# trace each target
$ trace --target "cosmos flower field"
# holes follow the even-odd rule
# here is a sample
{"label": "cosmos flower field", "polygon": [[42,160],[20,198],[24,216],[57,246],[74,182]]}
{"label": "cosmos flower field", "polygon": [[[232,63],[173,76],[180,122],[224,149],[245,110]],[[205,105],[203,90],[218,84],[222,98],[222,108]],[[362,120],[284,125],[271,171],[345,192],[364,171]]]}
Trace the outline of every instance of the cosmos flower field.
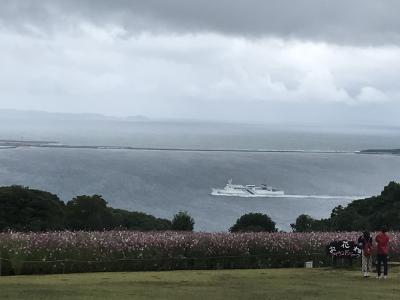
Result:
{"label": "cosmos flower field", "polygon": [[[0,251],[2,260],[1,269],[2,274],[20,274],[109,271],[196,269],[245,268],[290,267],[302,266],[305,261],[313,260],[315,265],[320,266],[329,265],[331,259],[326,253],[326,247],[330,242],[343,240],[356,241],[360,233],[356,232],[338,233],[235,233],[171,232],[137,232],[133,231],[71,232],[24,233],[11,231],[0,233]],[[390,254],[394,258],[400,257],[400,232],[391,232]]]}

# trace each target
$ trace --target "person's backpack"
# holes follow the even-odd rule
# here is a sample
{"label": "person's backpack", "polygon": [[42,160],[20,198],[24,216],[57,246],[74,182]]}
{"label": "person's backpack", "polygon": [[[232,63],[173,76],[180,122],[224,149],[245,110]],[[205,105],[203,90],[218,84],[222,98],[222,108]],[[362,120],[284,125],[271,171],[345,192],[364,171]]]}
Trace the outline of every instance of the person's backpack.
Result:
{"label": "person's backpack", "polygon": [[363,251],[363,255],[366,256],[370,256],[372,253],[372,243],[371,245],[370,241],[365,241],[364,244]]}

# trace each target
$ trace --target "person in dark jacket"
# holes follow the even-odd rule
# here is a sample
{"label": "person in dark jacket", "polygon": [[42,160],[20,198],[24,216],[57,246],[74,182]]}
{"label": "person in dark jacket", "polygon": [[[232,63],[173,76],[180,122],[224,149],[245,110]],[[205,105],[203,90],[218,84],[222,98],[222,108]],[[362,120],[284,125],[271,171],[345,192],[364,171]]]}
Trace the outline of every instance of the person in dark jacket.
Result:
{"label": "person in dark jacket", "polygon": [[[378,275],[377,278],[382,279],[380,278],[386,279],[388,274],[388,263],[389,241],[389,237],[386,232],[387,232],[386,226],[385,228],[384,226],[380,233],[376,236],[375,240],[377,243],[377,271]],[[383,264],[384,271],[384,275],[382,278],[381,272],[381,266]]]}
{"label": "person in dark jacket", "polygon": [[358,239],[358,245],[361,250],[362,248],[362,272],[364,277],[369,277],[369,274],[372,270],[372,255],[373,243],[372,238],[369,232],[365,231]]}

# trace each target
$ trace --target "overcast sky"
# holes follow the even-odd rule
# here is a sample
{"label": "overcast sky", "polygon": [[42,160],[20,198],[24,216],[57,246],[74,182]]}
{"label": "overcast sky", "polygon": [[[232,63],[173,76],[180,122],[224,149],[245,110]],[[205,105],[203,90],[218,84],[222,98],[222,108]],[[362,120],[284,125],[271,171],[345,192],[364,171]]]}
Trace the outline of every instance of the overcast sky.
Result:
{"label": "overcast sky", "polygon": [[241,121],[280,121],[319,122],[323,121],[368,124],[400,124],[400,1],[396,0],[234,0],[64,0],[1,0],[0,12],[0,109],[43,110],[53,112],[87,112],[121,116],[140,114],[155,118],[187,118]]}

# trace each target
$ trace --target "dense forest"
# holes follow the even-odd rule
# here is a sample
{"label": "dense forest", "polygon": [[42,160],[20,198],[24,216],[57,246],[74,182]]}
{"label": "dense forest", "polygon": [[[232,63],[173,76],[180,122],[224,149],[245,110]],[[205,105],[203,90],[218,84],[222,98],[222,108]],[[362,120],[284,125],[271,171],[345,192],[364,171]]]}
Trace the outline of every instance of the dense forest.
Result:
{"label": "dense forest", "polygon": [[86,195],[78,196],[66,203],[60,200],[58,196],[45,191],[38,190],[20,186],[11,186],[7,187],[0,187],[0,231],[9,229],[23,231],[76,230],[96,230],[119,229],[142,230],[193,230],[194,220],[184,212],[180,212],[171,220],[158,218],[141,212],[135,212],[109,207],[103,197],[99,195],[88,196]]}
{"label": "dense forest", "polygon": [[293,231],[299,232],[322,231],[359,231],[368,230],[370,231],[379,230],[384,226],[391,230],[400,230],[400,184],[395,182],[390,182],[379,195],[365,199],[355,200],[345,207],[339,206],[335,207],[331,213],[330,218],[318,220],[304,214],[299,216],[294,224],[291,224]]}

